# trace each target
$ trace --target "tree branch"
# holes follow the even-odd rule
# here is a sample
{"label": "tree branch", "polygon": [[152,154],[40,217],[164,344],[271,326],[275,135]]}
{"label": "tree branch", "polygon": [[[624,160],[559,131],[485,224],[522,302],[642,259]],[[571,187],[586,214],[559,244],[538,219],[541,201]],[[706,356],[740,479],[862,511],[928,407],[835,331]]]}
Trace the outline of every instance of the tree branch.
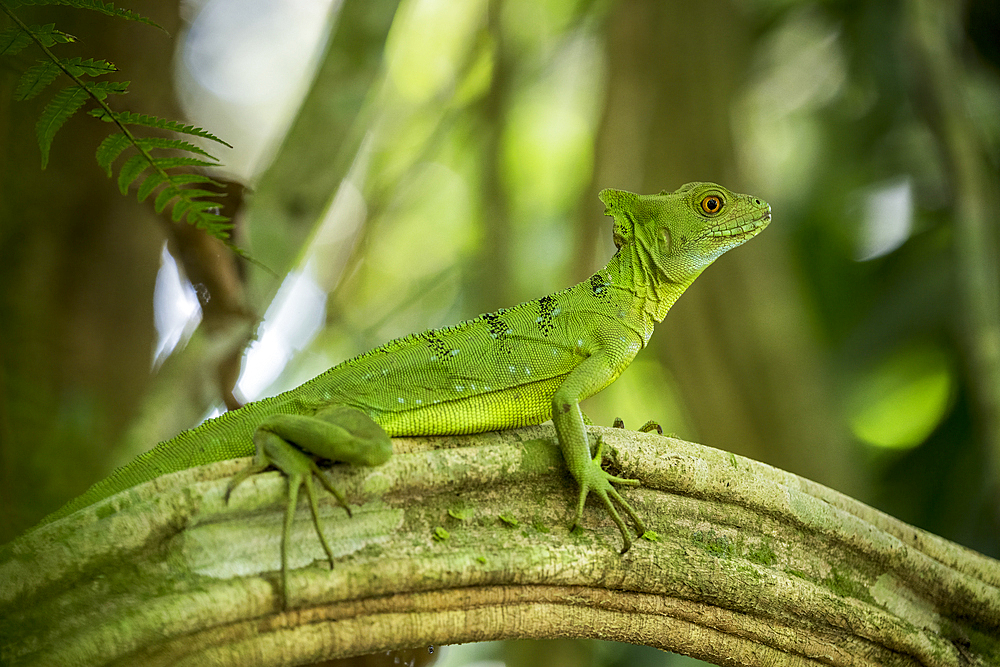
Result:
{"label": "tree branch", "polygon": [[235,491],[228,507],[222,500],[226,483],[247,460],[230,461],[163,476],[28,534],[0,549],[0,663],[15,665],[84,665],[293,664],[391,649],[505,638],[591,637],[651,645],[725,665],[995,665],[1000,657],[1000,563],[906,524],[818,484],[744,458],[695,444],[622,430],[594,428],[617,453],[611,466],[644,484],[621,491],[660,536],[660,542],[640,540],[623,556],[615,526],[597,504],[588,504],[583,531],[567,532],[576,490],[553,443],[551,426],[474,436],[398,439],[391,462],[376,468],[335,467],[331,475],[355,507],[352,519],[328,497],[321,498],[321,519],[338,561],[330,571],[304,502],[297,517],[290,557],[289,610],[281,610],[279,562],[285,481],[277,472],[255,476]]}

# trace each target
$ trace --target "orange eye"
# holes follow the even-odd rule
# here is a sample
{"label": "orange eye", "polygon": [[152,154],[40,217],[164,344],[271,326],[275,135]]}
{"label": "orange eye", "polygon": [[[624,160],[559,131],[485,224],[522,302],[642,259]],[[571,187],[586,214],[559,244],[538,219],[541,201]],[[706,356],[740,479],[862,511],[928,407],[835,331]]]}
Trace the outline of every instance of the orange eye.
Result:
{"label": "orange eye", "polygon": [[718,196],[712,195],[707,195],[701,202],[701,208],[706,214],[713,215],[717,213],[722,207],[722,201]]}

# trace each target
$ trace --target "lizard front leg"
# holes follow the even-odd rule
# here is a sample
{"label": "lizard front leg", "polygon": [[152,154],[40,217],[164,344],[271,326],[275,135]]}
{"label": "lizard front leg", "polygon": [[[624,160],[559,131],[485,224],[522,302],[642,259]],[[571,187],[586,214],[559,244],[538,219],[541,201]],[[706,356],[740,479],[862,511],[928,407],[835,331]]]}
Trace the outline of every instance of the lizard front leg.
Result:
{"label": "lizard front leg", "polygon": [[560,446],[569,469],[580,486],[580,493],[572,528],[580,524],[585,501],[588,494],[592,492],[599,497],[621,532],[624,543],[621,553],[628,551],[631,546],[631,536],[613,501],[617,502],[633,521],[640,536],[646,532],[645,524],[611,484],[639,485],[638,480],[626,479],[609,474],[601,468],[603,443],[599,440],[596,456],[591,458],[584,418],[579,407],[579,400],[595,393],[608,384],[613,366],[602,353],[594,353],[573,369],[553,395],[553,418]]}
{"label": "lizard front leg", "polygon": [[328,407],[311,416],[280,414],[269,416],[256,429],[253,437],[256,453],[253,463],[233,477],[228,486],[225,496],[227,501],[232,490],[250,476],[272,466],[282,471],[288,477],[288,501],[284,521],[281,548],[283,605],[287,607],[288,593],[288,556],[290,536],[300,487],[305,486],[316,531],[332,568],[334,556],[320,525],[312,475],[334,496],[350,516],[350,510],[343,495],[321,473],[312,456],[357,465],[373,466],[385,462],[391,455],[391,441],[383,429],[361,410],[348,406],[339,405]]}

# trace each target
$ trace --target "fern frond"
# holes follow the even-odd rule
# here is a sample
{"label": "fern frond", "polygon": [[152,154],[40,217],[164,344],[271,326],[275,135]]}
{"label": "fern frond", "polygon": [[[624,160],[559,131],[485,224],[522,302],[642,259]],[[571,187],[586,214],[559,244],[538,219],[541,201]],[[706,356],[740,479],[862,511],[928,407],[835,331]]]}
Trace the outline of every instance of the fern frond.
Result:
{"label": "fern frond", "polygon": [[109,178],[112,176],[112,171],[111,166],[115,159],[128,147],[133,144],[129,138],[121,132],[113,133],[104,139],[97,149],[95,156],[99,165],[106,173]]}
{"label": "fern frond", "polygon": [[102,2],[102,0],[13,0],[8,3],[11,8],[19,6],[62,5],[75,8],[92,10],[106,15],[146,24],[167,32],[163,27],[150,19],[125,8],[115,7],[112,2]]}
{"label": "fern frond", "polygon": [[[99,146],[95,155],[98,164],[111,178],[112,174],[112,164],[126,148],[134,145],[148,152],[153,149],[167,149],[178,150],[195,153],[217,161],[215,157],[196,145],[184,141],[163,137],[146,137],[136,138],[134,141],[120,132],[109,135]],[[141,202],[145,197],[140,197]]]}
{"label": "fern frond", "polygon": [[61,71],[57,63],[49,60],[44,60],[33,65],[24,72],[20,78],[14,92],[14,100],[21,101],[30,99],[36,96],[57,78]]}
{"label": "fern frond", "polygon": [[71,86],[60,90],[44,108],[36,125],[36,134],[42,155],[41,168],[45,169],[47,165],[51,144],[55,134],[66,121],[83,106],[88,97],[87,91],[77,86]]}
{"label": "fern frond", "polygon": [[183,185],[195,183],[199,183],[209,185],[220,188],[225,188],[225,185],[199,173],[187,172],[170,175],[170,181],[176,185]]}
{"label": "fern frond", "polygon": [[233,146],[203,129],[190,125],[185,125],[176,121],[172,121],[153,116],[124,111],[115,113],[113,119],[102,109],[93,109],[89,114],[107,122],[112,122],[116,120],[126,125],[138,125],[153,128],[173,131],[194,136],[205,138],[230,148]]}
{"label": "fern frond", "polygon": [[169,174],[158,172],[154,172],[147,177],[138,188],[137,193],[137,201],[142,202],[146,200],[155,189],[161,185],[169,178]]}
{"label": "fern frond", "polygon": [[104,60],[97,60],[91,59],[83,60],[79,57],[69,59],[60,59],[61,64],[65,67],[67,71],[76,76],[88,76],[95,77],[117,72],[118,68],[114,64]]}
{"label": "fern frond", "polygon": [[177,198],[171,212],[171,217],[176,223],[186,216],[188,223],[204,230],[220,239],[228,239],[228,231],[232,226],[228,218],[214,212],[219,206],[216,202],[193,199],[187,194],[190,190],[168,186],[157,196],[156,205],[159,213],[163,210],[171,199]]}
{"label": "fern frond", "polygon": [[55,29],[55,24],[48,24],[43,26],[33,25],[28,27],[29,33],[17,26],[12,26],[0,32],[0,55],[15,55],[27,46],[32,43],[31,33],[45,46],[49,47],[59,43],[69,43],[76,42],[76,37]]}
{"label": "fern frond", "polygon": [[13,26],[0,31],[0,55],[14,55],[22,50],[32,42],[31,37],[17,26]]}
{"label": "fern frond", "polygon": [[225,188],[226,186],[222,183],[216,181],[205,175],[197,173],[181,173],[172,177],[172,182],[180,184],[202,183],[211,185],[220,188]]}
{"label": "fern frond", "polygon": [[121,82],[107,81],[96,82],[83,84],[86,89],[94,96],[101,100],[105,100],[109,94],[126,94],[130,81]]}
{"label": "fern frond", "polygon": [[37,95],[56,79],[60,72],[65,70],[78,77],[83,76],[98,76],[118,70],[113,64],[103,60],[97,61],[90,59],[84,61],[78,57],[71,59],[59,59],[58,63],[51,60],[40,61],[26,70],[20,79],[14,94],[15,100],[22,101],[30,99]]}
{"label": "fern frond", "polygon": [[226,217],[210,211],[218,210],[219,206],[216,202],[200,200],[191,201],[181,198],[175,205],[171,215],[172,219],[179,222],[186,214],[188,223],[208,231],[214,235],[221,233],[224,239],[228,237],[227,230],[233,226]]}
{"label": "fern frond", "polygon": [[[128,93],[129,82],[100,81],[85,82],[83,77],[98,77],[117,71],[115,65],[104,60],[58,57],[48,48],[56,44],[76,41],[74,37],[55,29],[55,25],[27,26],[10,10],[14,7],[28,5],[60,5],[90,10],[163,28],[146,17],[103,0],[0,0],[0,9],[17,24],[0,32],[0,55],[15,55],[35,41],[48,58],[28,68],[21,77],[14,92],[15,100],[32,99],[52,84],[61,72],[70,77],[74,84],[57,92],[43,109],[36,126],[43,170],[47,165],[55,133],[91,98],[99,104],[89,115],[116,125],[118,129],[102,141],[95,154],[99,166],[112,178],[114,163],[129,146],[139,151],[124,162],[118,174],[118,187],[124,196],[138,180],[137,199],[142,202],[159,190],[153,205],[159,214],[171,205],[171,217],[176,222],[186,218],[187,222],[222,240],[242,257],[249,257],[227,240],[230,220],[219,213],[219,204],[214,200],[226,194],[191,185],[223,186],[207,176],[195,173],[168,173],[182,167],[216,167],[218,159],[196,144],[174,137],[136,137],[126,125],[136,125],[204,138],[232,148],[230,144],[201,128],[144,114],[111,111],[105,101],[110,95]],[[174,151],[188,154],[155,157],[150,153],[161,150]]]}
{"label": "fern frond", "polygon": [[161,169],[166,170],[172,169],[183,166],[189,166],[212,167],[219,166],[218,164],[206,161],[198,158],[184,157],[165,157],[161,158],[154,158],[155,165]]}
{"label": "fern frond", "polygon": [[167,203],[180,194],[180,189],[171,185],[160,191],[154,201],[154,208],[157,213],[162,213]]}
{"label": "fern frond", "polygon": [[152,166],[147,156],[142,154],[137,154],[128,159],[119,171],[118,182],[119,191],[125,196],[128,192],[129,187],[134,180],[140,176],[143,171]]}
{"label": "fern frond", "polygon": [[146,137],[137,139],[137,144],[145,150],[158,149],[165,149],[178,150],[195,153],[201,155],[217,162],[218,159],[200,147],[188,142],[181,140],[164,137]]}
{"label": "fern frond", "polygon": [[130,82],[118,82],[102,81],[82,85],[76,85],[65,88],[55,95],[43,110],[36,125],[36,133],[42,157],[42,169],[46,168],[52,141],[59,128],[75,113],[79,110],[91,95],[101,100],[105,99],[109,94],[121,94],[125,93]]}
{"label": "fern frond", "polygon": [[184,157],[176,157],[154,158],[151,163],[147,155],[141,153],[130,158],[122,167],[119,173],[118,184],[121,194],[127,194],[129,186],[150,166],[154,166],[164,172],[168,170],[183,166],[193,166],[212,167],[218,165],[198,158]]}

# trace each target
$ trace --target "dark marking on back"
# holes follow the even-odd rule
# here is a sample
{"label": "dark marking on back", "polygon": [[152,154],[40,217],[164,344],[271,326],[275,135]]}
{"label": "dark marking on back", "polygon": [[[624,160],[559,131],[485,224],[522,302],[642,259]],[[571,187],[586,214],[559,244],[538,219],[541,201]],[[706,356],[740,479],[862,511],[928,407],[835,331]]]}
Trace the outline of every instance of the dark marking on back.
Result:
{"label": "dark marking on back", "polygon": [[491,337],[503,351],[510,351],[510,342],[508,336],[511,332],[509,325],[500,316],[506,311],[502,309],[494,313],[487,313],[480,316],[487,324],[489,333]]}
{"label": "dark marking on back", "polygon": [[539,315],[536,321],[538,325],[539,329],[543,336],[548,336],[553,328],[553,318],[556,307],[556,300],[552,294],[538,299],[539,311]]}
{"label": "dark marking on back", "polygon": [[609,284],[603,274],[597,273],[590,278],[590,284],[593,295],[597,298],[606,298],[608,295],[608,289]]}
{"label": "dark marking on back", "polygon": [[433,353],[439,361],[445,361],[451,357],[450,350],[441,339],[436,330],[428,330],[418,335],[425,340]]}

